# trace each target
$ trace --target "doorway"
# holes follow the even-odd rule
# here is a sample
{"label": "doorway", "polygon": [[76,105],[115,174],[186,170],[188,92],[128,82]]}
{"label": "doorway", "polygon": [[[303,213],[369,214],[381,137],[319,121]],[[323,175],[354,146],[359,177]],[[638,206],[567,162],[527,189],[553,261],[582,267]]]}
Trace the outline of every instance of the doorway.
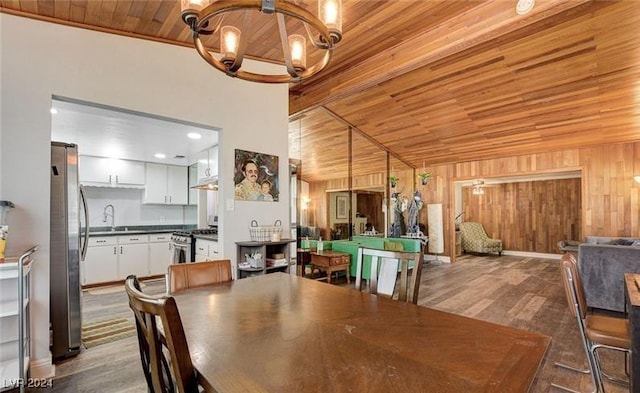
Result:
{"label": "doorway", "polygon": [[[456,226],[463,221],[474,221],[482,224],[489,237],[503,240],[503,250],[524,253],[557,254],[557,241],[565,239],[582,239],[582,170],[569,171],[504,177],[478,178],[454,181],[455,192],[454,199]],[[455,256],[461,255],[462,251],[454,248]],[[460,235],[456,232],[453,238],[457,240]]]}

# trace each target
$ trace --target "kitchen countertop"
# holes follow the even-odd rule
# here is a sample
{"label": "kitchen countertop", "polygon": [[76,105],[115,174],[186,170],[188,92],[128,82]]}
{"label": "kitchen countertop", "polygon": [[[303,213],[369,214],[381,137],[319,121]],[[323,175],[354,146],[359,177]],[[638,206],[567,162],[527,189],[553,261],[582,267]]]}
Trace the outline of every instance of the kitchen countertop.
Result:
{"label": "kitchen countertop", "polygon": [[195,236],[194,234],[194,238],[199,239],[213,241],[217,242],[218,240],[218,235],[216,234],[204,234],[200,235],[196,234]]}
{"label": "kitchen countertop", "polygon": [[89,237],[104,236],[117,236],[121,235],[144,234],[166,233],[170,233],[178,231],[190,230],[195,228],[195,226],[175,225],[153,225],[149,226],[127,226],[115,227],[114,232],[108,227],[90,227],[89,232]]}

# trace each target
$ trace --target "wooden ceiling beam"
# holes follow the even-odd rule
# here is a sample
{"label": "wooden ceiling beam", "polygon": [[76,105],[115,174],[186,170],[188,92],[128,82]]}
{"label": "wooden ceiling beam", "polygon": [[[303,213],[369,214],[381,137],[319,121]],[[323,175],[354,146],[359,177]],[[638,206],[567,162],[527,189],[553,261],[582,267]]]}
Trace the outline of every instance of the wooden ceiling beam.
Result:
{"label": "wooden ceiling beam", "polygon": [[384,51],[352,67],[334,78],[328,78],[317,83],[301,84],[302,94],[294,86],[291,90],[289,114],[294,115],[319,107],[360,92],[391,79],[407,73],[482,43],[496,38],[555,15],[592,2],[592,0],[571,0],[559,2],[540,2],[528,16],[515,15],[514,2],[496,1],[484,2],[467,12],[440,25],[436,28],[417,35],[413,39],[405,41],[394,47]]}

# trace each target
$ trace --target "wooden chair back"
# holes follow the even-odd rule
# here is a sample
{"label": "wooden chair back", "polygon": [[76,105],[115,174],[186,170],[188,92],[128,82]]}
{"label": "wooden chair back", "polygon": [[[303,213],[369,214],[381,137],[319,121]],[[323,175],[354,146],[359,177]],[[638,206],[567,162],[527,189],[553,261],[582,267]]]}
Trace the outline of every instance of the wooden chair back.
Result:
{"label": "wooden chair back", "polygon": [[561,259],[561,263],[562,277],[566,296],[572,316],[575,317],[579,316],[583,321],[586,317],[587,311],[586,297],[584,291],[575,256],[573,253],[565,253]]}
{"label": "wooden chair back", "polygon": [[[155,297],[142,293],[136,276],[130,275],[125,281],[125,287],[129,300],[129,304],[134,314],[138,336],[142,365],[150,392],[165,393],[177,392],[182,393],[195,393],[199,391],[197,375],[192,363],[180,316],[174,298],[169,296]],[[169,356],[169,360],[165,356],[165,351]]]}
{"label": "wooden chair back", "polygon": [[[417,304],[421,278],[423,255],[423,251],[417,252],[390,251],[360,247],[358,251],[355,288],[362,291],[362,276],[364,260],[367,255],[371,258],[371,262],[369,284],[369,293],[393,296],[396,285],[398,268],[400,271],[400,277],[398,291],[398,300]],[[387,291],[379,291],[379,288],[391,288]],[[414,267],[409,267],[412,261]],[[409,270],[411,270],[411,274],[409,278]]]}
{"label": "wooden chair back", "polygon": [[171,295],[177,291],[195,287],[220,283],[232,281],[231,264],[229,259],[220,260],[179,264],[173,264],[169,265],[167,283],[168,291]]}

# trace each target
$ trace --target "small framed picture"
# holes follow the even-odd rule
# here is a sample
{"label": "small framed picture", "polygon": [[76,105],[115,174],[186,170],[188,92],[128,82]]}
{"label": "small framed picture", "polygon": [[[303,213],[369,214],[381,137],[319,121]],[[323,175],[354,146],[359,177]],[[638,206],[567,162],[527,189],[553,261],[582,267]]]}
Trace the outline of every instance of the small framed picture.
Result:
{"label": "small framed picture", "polygon": [[348,200],[347,196],[336,196],[336,219],[347,219],[348,217],[348,208],[347,204]]}

